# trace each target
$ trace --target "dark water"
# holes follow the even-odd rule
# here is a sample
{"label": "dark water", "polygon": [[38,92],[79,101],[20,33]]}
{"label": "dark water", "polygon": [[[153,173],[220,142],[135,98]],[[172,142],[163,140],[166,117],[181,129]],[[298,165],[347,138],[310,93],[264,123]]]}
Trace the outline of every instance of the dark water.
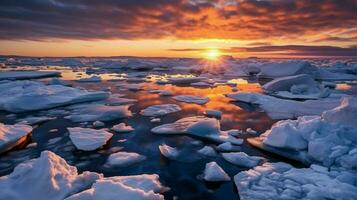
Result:
{"label": "dark water", "polygon": [[[215,161],[232,177],[240,171],[248,169],[238,167],[227,162],[221,157],[209,158],[198,155],[196,151],[206,145],[215,145],[209,142],[183,135],[156,135],[150,132],[150,128],[167,123],[171,123],[183,117],[202,115],[205,109],[217,109],[223,112],[221,123],[222,130],[251,128],[261,133],[270,128],[275,121],[271,119],[264,113],[254,106],[242,103],[233,103],[223,95],[231,92],[231,86],[219,86],[211,88],[196,88],[188,86],[158,85],[151,82],[144,82],[144,91],[125,91],[115,85],[119,83],[125,83],[125,81],[104,81],[100,83],[81,83],[70,81],[73,85],[95,90],[102,90],[109,87],[112,93],[125,94],[124,98],[131,98],[139,100],[129,108],[135,114],[130,118],[105,123],[107,128],[124,121],[136,129],[132,132],[123,134],[116,132],[110,142],[101,149],[91,152],[78,151],[70,142],[66,128],[71,127],[82,126],[65,119],[60,115],[56,119],[37,125],[32,134],[29,143],[36,142],[38,146],[27,148],[21,148],[7,153],[0,156],[0,175],[5,175],[10,173],[16,165],[23,161],[38,157],[43,150],[51,150],[65,159],[69,164],[77,166],[80,172],[88,170],[102,173],[106,176],[149,174],[158,174],[163,185],[172,189],[162,194],[168,199],[176,198],[181,199],[222,199],[226,200],[239,199],[237,190],[233,181],[223,183],[209,184],[199,179],[207,162]],[[138,153],[148,157],[145,161],[126,167],[117,167],[109,168],[104,165],[109,154],[116,150],[112,148],[121,148],[125,151]],[[152,105],[162,104],[163,103],[176,103],[184,110],[161,117],[161,123],[151,123],[149,117],[144,117],[139,114],[140,110]],[[157,94],[148,93],[152,89],[162,89],[171,91],[175,94],[193,94],[207,96],[212,100],[204,105],[189,104],[178,102],[170,97],[161,97]],[[164,143],[178,148],[187,154],[181,161],[168,160],[161,155],[158,146]],[[289,162],[295,165],[299,164],[255,149],[244,142],[240,149],[250,155],[264,156],[268,161],[280,161]],[[2,112],[0,116],[0,122],[12,124],[17,119],[27,116],[43,116],[49,112],[35,112],[12,116]],[[260,92],[259,80],[248,79],[248,83],[237,84],[238,91],[253,91]],[[73,72],[68,72],[69,75],[75,76]],[[65,80],[73,77],[64,76]],[[66,108],[57,108],[54,110],[61,110]],[[247,135],[243,137],[252,137],[252,135]]]}

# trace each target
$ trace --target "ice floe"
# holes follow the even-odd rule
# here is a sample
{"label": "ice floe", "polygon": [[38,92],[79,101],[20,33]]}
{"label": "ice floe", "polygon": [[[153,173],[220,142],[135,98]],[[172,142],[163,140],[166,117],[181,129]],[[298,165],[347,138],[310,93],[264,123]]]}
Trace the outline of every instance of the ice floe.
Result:
{"label": "ice floe", "polygon": [[55,71],[8,71],[4,72],[0,72],[0,80],[9,79],[13,80],[16,79],[29,79],[42,78],[47,77],[58,76],[62,73]]}
{"label": "ice floe", "polygon": [[247,167],[249,168],[254,167],[260,164],[265,159],[262,157],[254,156],[250,156],[243,152],[232,152],[230,153],[222,153],[222,157],[227,161],[235,165],[243,167]]}
{"label": "ice floe", "polygon": [[111,129],[116,132],[120,133],[124,133],[134,131],[134,128],[129,125],[127,125],[124,123],[120,123],[118,124],[113,126]]}
{"label": "ice floe", "polygon": [[200,81],[207,79],[204,77],[172,77],[174,78],[169,78],[168,81],[169,83],[176,84],[190,84],[198,82],[202,82]]}
{"label": "ice floe", "polygon": [[313,165],[309,168],[295,168],[288,164],[280,162],[278,163],[267,163],[249,170],[241,172],[233,177],[239,193],[240,199],[245,200],[285,199],[297,200],[300,199],[332,199],[351,200],[357,198],[357,189],[355,181],[357,177],[356,173],[346,172],[329,171],[323,167]]}
{"label": "ice floe", "polygon": [[306,163],[315,163],[334,168],[357,169],[357,125],[355,119],[357,119],[357,102],[355,98],[344,98],[339,106],[331,110],[325,112],[320,116],[304,116],[300,117],[296,120],[283,120],[276,123],[268,130],[257,138],[249,138],[248,142],[255,146],[280,155]]}
{"label": "ice floe", "polygon": [[152,132],[158,134],[187,134],[196,136],[220,143],[226,142],[230,142],[233,144],[239,145],[243,143],[243,139],[238,139],[228,134],[227,131],[220,131],[220,123],[217,119],[213,118],[208,118],[200,116],[196,116],[194,117],[189,117],[183,118],[173,123],[160,125],[151,129]]}
{"label": "ice floe", "polygon": [[65,118],[69,119],[74,122],[78,122],[99,121],[112,121],[118,119],[126,118],[131,116],[132,114],[127,105],[119,106],[109,106],[98,104],[85,104],[81,105],[76,105],[69,108],[73,110],[73,111],[70,115]]}
{"label": "ice floe", "polygon": [[5,110],[9,112],[15,112],[15,113],[32,111],[39,110],[48,109],[56,107],[61,106],[84,102],[101,100],[105,99],[110,95],[106,92],[89,92],[85,90],[81,90],[76,88],[68,87],[60,85],[44,85],[43,83],[32,81],[15,81],[11,82],[0,84],[0,110]]}
{"label": "ice floe", "polygon": [[181,111],[181,109],[178,105],[174,104],[162,104],[160,105],[156,105],[150,106],[142,110],[141,110],[140,114],[144,116],[158,117],[159,116],[167,115],[167,114],[176,112]]}
{"label": "ice floe", "polygon": [[161,144],[163,145],[159,145],[159,149],[161,154],[167,158],[174,160],[179,156],[179,152],[176,148],[169,146],[165,144]]}
{"label": "ice floe", "polygon": [[229,142],[225,142],[217,146],[217,150],[220,151],[239,151],[242,149],[238,146],[233,145]]}
{"label": "ice floe", "polygon": [[320,115],[323,111],[331,109],[339,105],[340,98],[327,98],[318,100],[314,100],[298,101],[286,99],[282,99],[258,93],[246,92],[236,93],[228,94],[227,96],[233,99],[244,102],[249,103],[256,104],[266,112],[271,118],[276,119],[282,119],[295,118],[299,116],[310,115]]}
{"label": "ice floe", "polygon": [[0,153],[2,153],[13,148],[14,147],[26,141],[27,137],[32,131],[32,127],[27,125],[22,124],[8,125],[1,123],[0,124]]}
{"label": "ice floe", "polygon": [[189,103],[193,103],[202,105],[203,104],[207,103],[209,100],[209,98],[201,96],[191,95],[178,95],[173,97],[175,100],[184,102]]}
{"label": "ice floe", "polygon": [[86,151],[91,151],[99,148],[106,144],[111,138],[114,135],[104,130],[98,130],[89,128],[85,128],[75,127],[73,128],[68,128],[69,134],[69,136],[71,140],[76,147],[78,149]]}
{"label": "ice floe", "polygon": [[107,161],[106,164],[107,165],[110,167],[114,166],[115,167],[125,167],[142,161],[146,159],[146,157],[137,153],[131,152],[116,152],[118,153],[114,153],[109,156]]}
{"label": "ice floe", "polygon": [[206,181],[214,182],[219,181],[229,181],[231,180],[228,174],[215,162],[211,162],[206,164],[205,169],[203,175],[203,179]]}
{"label": "ice floe", "polygon": [[90,76],[92,77],[78,79],[77,81],[80,82],[101,82],[102,80],[100,76]]}
{"label": "ice floe", "polygon": [[199,153],[203,155],[211,157],[215,157],[217,154],[217,153],[213,147],[209,146],[204,146],[204,147],[198,150],[198,154]]}
{"label": "ice floe", "polygon": [[278,62],[264,64],[259,67],[260,71],[259,70],[258,76],[262,77],[266,77],[270,78],[279,77],[291,76],[301,74],[308,74],[315,75],[317,68],[311,65],[309,62],[305,61],[287,61],[289,62],[284,62],[276,63]]}
{"label": "ice floe", "polygon": [[221,118],[222,114],[222,112],[218,110],[208,109],[206,110],[205,110],[204,114],[211,117]]}

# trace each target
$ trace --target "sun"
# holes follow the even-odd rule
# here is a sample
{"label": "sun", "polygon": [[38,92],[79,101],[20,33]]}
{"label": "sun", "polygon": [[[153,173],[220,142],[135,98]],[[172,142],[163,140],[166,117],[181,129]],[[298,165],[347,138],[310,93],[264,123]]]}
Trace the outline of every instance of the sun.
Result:
{"label": "sun", "polygon": [[217,49],[212,49],[208,50],[205,54],[206,59],[213,60],[217,60],[218,57],[221,56],[221,52]]}

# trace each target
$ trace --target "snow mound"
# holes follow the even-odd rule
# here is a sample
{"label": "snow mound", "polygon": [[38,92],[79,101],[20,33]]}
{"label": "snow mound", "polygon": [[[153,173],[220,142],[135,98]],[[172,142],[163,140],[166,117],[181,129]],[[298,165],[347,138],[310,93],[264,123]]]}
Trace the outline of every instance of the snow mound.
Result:
{"label": "snow mound", "polygon": [[181,109],[178,105],[174,104],[161,104],[163,105],[158,105],[150,106],[144,109],[140,112],[141,115],[146,116],[154,117],[166,115],[170,113],[172,113],[176,112],[181,111]]}
{"label": "snow mound", "polygon": [[229,135],[227,131],[220,131],[220,123],[217,119],[213,118],[209,118],[200,116],[195,116],[193,117],[189,117],[183,118],[173,123],[160,125],[151,129],[151,132],[158,134],[185,134],[192,135],[204,138],[216,142],[221,143],[226,142],[230,142],[233,144],[239,145],[243,143],[243,139],[238,139],[230,135]]}
{"label": "snow mound", "polygon": [[203,176],[203,179],[206,181],[214,182],[217,181],[229,181],[231,180],[227,173],[215,162],[211,162],[206,164]]}
{"label": "snow mound", "polygon": [[251,170],[241,172],[234,176],[235,183],[239,192],[240,199],[245,200],[285,199],[290,199],[294,200],[303,199],[335,199],[348,200],[357,198],[357,188],[354,181],[357,177],[356,173],[345,172],[329,171],[324,167],[312,165],[310,168],[295,168],[288,164],[280,162],[278,163],[266,163]]}
{"label": "snow mound", "polygon": [[1,188],[0,199],[4,199],[21,200],[25,199],[30,200],[62,200],[70,195],[84,190],[90,188],[94,182],[102,177],[103,175],[92,172],[84,172],[79,175],[76,168],[67,164],[65,160],[53,153],[48,151],[43,151],[39,158],[30,160],[22,163],[17,166],[12,173],[6,176],[0,177],[0,186]]}
{"label": "snow mound", "polygon": [[9,150],[25,141],[27,137],[32,131],[32,127],[27,125],[20,124],[10,125],[6,125],[2,123],[0,123],[0,153],[2,153]]}
{"label": "snow mound", "polygon": [[9,79],[15,79],[19,80],[24,79],[32,79],[48,77],[58,76],[62,73],[54,71],[7,71],[5,72],[0,72],[0,80]]}
{"label": "snow mound", "polygon": [[106,165],[117,167],[123,167],[131,165],[142,161],[146,159],[146,157],[137,153],[131,152],[118,152],[110,155],[107,160]]}
{"label": "snow mound", "polygon": [[291,76],[301,74],[309,74],[314,76],[316,74],[317,68],[313,66],[308,62],[304,61],[287,61],[289,62],[273,63],[263,64],[263,65],[258,68],[260,68],[260,72],[258,74],[259,77],[264,77],[269,78],[280,77]]}
{"label": "snow mound", "polygon": [[70,134],[69,136],[71,140],[76,147],[78,149],[86,151],[91,151],[99,148],[106,144],[108,141],[114,135],[104,130],[98,130],[89,128],[85,128],[75,127],[73,128],[68,128]]}
{"label": "snow mound", "polygon": [[77,105],[72,107],[73,111],[73,113],[65,118],[69,119],[74,122],[79,122],[98,121],[112,121],[118,119],[126,118],[131,116],[132,114],[127,105],[123,106],[109,106],[98,104],[86,104],[82,105]]}
{"label": "snow mound", "polygon": [[332,109],[339,105],[340,99],[338,98],[327,98],[319,100],[315,100],[297,101],[291,100],[281,99],[267,95],[257,93],[245,92],[236,93],[228,94],[227,96],[233,99],[244,102],[249,103],[256,104],[266,112],[271,118],[276,119],[282,119],[295,118],[299,116],[310,115],[320,115],[323,111]]}
{"label": "snow mound", "polygon": [[235,165],[237,165],[243,167],[247,167],[249,168],[254,167],[260,164],[264,159],[264,158],[256,156],[250,156],[243,152],[234,152],[230,153],[222,153],[222,157],[227,161]]}
{"label": "snow mound", "polygon": [[78,103],[92,101],[102,100],[107,98],[109,94],[105,92],[89,92],[85,90],[81,90],[76,88],[68,87],[60,85],[44,85],[43,83],[32,81],[14,81],[11,82],[0,84],[0,110],[5,110],[9,112],[13,112],[17,113],[24,112],[40,110],[46,109]]}
{"label": "snow mound", "polygon": [[283,120],[276,123],[268,130],[257,138],[251,138],[247,141],[257,147],[306,163],[316,163],[328,167],[334,168],[357,169],[357,126],[354,119],[357,119],[356,98],[344,98],[339,106],[334,109],[325,112],[320,116],[304,116],[300,117],[296,120]]}
{"label": "snow mound", "polygon": [[193,103],[202,105],[208,102],[209,100],[209,98],[200,96],[190,95],[177,95],[179,96],[174,96],[173,98],[178,101],[180,101],[188,103]]}

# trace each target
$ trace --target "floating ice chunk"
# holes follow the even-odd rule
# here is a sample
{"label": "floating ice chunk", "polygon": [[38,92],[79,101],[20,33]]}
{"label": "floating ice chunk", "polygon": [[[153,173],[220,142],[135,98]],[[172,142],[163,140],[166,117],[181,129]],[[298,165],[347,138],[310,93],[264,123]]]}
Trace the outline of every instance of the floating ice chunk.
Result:
{"label": "floating ice chunk", "polygon": [[60,85],[44,85],[43,83],[31,81],[16,81],[0,84],[0,110],[5,110],[9,112],[25,112],[39,110],[48,109],[60,106],[69,105],[77,103],[92,101],[102,100],[107,98],[109,94],[105,92],[89,92],[85,90],[81,90],[76,88],[68,87]]}
{"label": "floating ice chunk", "polygon": [[137,153],[131,152],[116,152],[118,153],[114,153],[109,156],[107,161],[106,164],[107,165],[111,167],[113,166],[116,167],[123,167],[131,165],[142,161],[146,159],[146,157]]}
{"label": "floating ice chunk", "polygon": [[137,102],[137,100],[135,99],[124,98],[113,95],[112,95],[106,100],[106,104],[113,106],[120,105],[132,104]]}
{"label": "floating ice chunk", "polygon": [[246,133],[251,134],[257,134],[257,130],[256,132],[255,130],[251,128],[247,128],[246,131]]}
{"label": "floating ice chunk", "polygon": [[103,122],[99,121],[95,121],[94,123],[93,121],[93,127],[97,128],[102,127],[106,126],[105,125]]}
{"label": "floating ice chunk", "polygon": [[199,87],[209,87],[212,85],[206,82],[196,82],[194,83],[189,84],[192,86]]}
{"label": "floating ice chunk", "polygon": [[50,85],[60,85],[67,86],[71,86],[71,84],[63,80],[56,77],[57,78],[53,78],[47,83]]}
{"label": "floating ice chunk", "polygon": [[254,146],[283,156],[309,164],[316,163],[327,167],[351,169],[355,169],[357,166],[356,162],[357,158],[357,144],[357,126],[353,119],[357,119],[356,102],[355,98],[342,99],[341,105],[334,109],[325,112],[321,116],[304,116],[300,117],[296,120],[282,120],[273,125],[272,128],[256,138],[249,138],[248,142]]}
{"label": "floating ice chunk", "polygon": [[321,172],[312,168],[295,168],[288,164],[279,162],[281,163],[267,163],[249,170],[241,172],[234,176],[234,181],[238,189],[240,199],[249,200],[282,199],[341,199],[345,200],[357,198],[357,188],[355,184],[343,180],[342,176],[348,176],[356,180],[357,176],[356,173],[342,172],[333,171],[329,172]]}
{"label": "floating ice chunk", "polygon": [[218,154],[216,152],[211,146],[204,146],[202,149],[198,150],[198,153],[205,155],[205,156],[214,157]]}
{"label": "floating ice chunk", "polygon": [[217,150],[220,151],[239,151],[241,150],[239,146],[235,146],[233,145],[229,142],[224,142],[226,143],[223,143],[217,146]]}
{"label": "floating ice chunk", "polygon": [[34,117],[28,117],[21,119],[15,120],[18,122],[22,124],[24,124],[33,125],[42,123],[48,121],[55,119],[54,117],[48,117],[44,116],[40,117],[36,117],[32,116]]}
{"label": "floating ice chunk", "polygon": [[100,76],[93,76],[86,78],[82,78],[76,81],[81,82],[101,82],[102,80]]}
{"label": "floating ice chunk", "polygon": [[152,123],[157,123],[161,122],[161,119],[159,118],[154,118],[149,121]]}
{"label": "floating ice chunk", "polygon": [[178,101],[186,102],[187,103],[193,103],[202,105],[203,104],[207,103],[209,100],[209,98],[200,96],[190,95],[177,95],[179,96],[174,96],[173,98]]}
{"label": "floating ice chunk", "polygon": [[78,105],[71,107],[73,109],[73,113],[65,118],[69,119],[74,122],[79,122],[98,121],[112,121],[118,119],[126,118],[131,116],[132,114],[130,110],[129,111],[129,106],[109,106],[97,104],[87,104],[83,105]]}
{"label": "floating ice chunk", "polygon": [[228,134],[227,131],[220,131],[220,124],[218,120],[214,118],[210,118],[199,116],[194,117],[189,117],[183,118],[173,123],[160,125],[151,129],[152,132],[158,134],[187,134],[205,138],[215,142],[221,143],[226,142],[230,142],[233,144],[239,145],[243,143],[243,139],[238,139]]}
{"label": "floating ice chunk", "polygon": [[284,98],[297,99],[317,99],[329,96],[329,90],[321,87],[310,75],[302,74],[298,75],[278,78],[265,84],[263,87],[266,92],[270,93],[275,96]]}
{"label": "floating ice chunk", "polygon": [[236,165],[244,167],[250,167],[248,168],[254,167],[260,164],[264,159],[264,158],[256,156],[250,156],[243,152],[234,152],[230,153],[222,153],[222,157],[227,161],[235,165]]}
{"label": "floating ice chunk", "polygon": [[161,144],[163,145],[159,145],[159,149],[162,155],[166,157],[167,158],[174,160],[176,160],[176,159],[179,155],[179,151],[175,148],[172,147],[165,144]]}
{"label": "floating ice chunk", "polygon": [[98,130],[89,128],[85,128],[75,127],[73,128],[68,128],[70,134],[69,136],[71,140],[76,147],[78,149],[86,151],[91,151],[99,148],[106,144],[108,141],[114,135],[104,130]]}
{"label": "floating ice chunk", "polygon": [[26,141],[27,137],[32,131],[32,127],[27,125],[19,124],[11,125],[7,125],[0,123],[0,153],[2,153],[13,148],[14,147]]}
{"label": "floating ice chunk", "polygon": [[84,172],[79,175],[76,168],[67,164],[65,160],[53,153],[48,151],[43,151],[40,158],[33,159],[22,163],[17,166],[11,174],[0,178],[0,184],[1,188],[0,199],[4,199],[21,200],[25,199],[30,200],[62,200],[70,195],[84,190],[90,188],[94,182],[102,177],[103,175],[92,172]]}
{"label": "floating ice chunk", "polygon": [[248,103],[256,104],[260,106],[271,118],[276,119],[280,119],[295,118],[299,116],[310,115],[320,115],[323,111],[332,109],[339,105],[340,99],[338,98],[327,98],[320,100],[314,100],[298,101],[281,99],[263,94],[246,92],[237,93],[229,94],[227,96],[236,100]]}
{"label": "floating ice chunk", "polygon": [[209,162],[211,163],[207,163],[204,171],[203,178],[206,181],[214,182],[217,181],[229,181],[231,180],[227,173],[215,162]]}
{"label": "floating ice chunk", "polygon": [[173,94],[173,92],[169,91],[163,91],[159,92],[159,95],[162,96],[172,96]]}
{"label": "floating ice chunk", "polygon": [[174,104],[160,104],[162,105],[158,105],[150,106],[144,109],[140,112],[141,115],[146,116],[150,116],[154,117],[166,115],[170,113],[172,113],[176,112],[181,111],[181,109],[178,105]]}
{"label": "floating ice chunk", "polygon": [[0,72],[0,80],[9,79],[19,79],[17,80],[24,79],[31,79],[49,77],[58,76],[62,73],[54,71],[8,71],[6,72]]}
{"label": "floating ice chunk", "polygon": [[212,117],[221,118],[222,114],[222,112],[218,110],[208,109],[206,110],[205,111],[205,115]]}
{"label": "floating ice chunk", "polygon": [[316,74],[317,68],[313,66],[308,62],[304,61],[290,61],[286,62],[276,63],[271,63],[265,64],[259,67],[260,69],[260,73],[259,71],[258,76],[263,77],[270,77],[268,78],[278,77],[291,76],[301,74],[309,74],[314,76]]}
{"label": "floating ice chunk", "polygon": [[133,129],[130,125],[126,125],[125,123],[120,123],[118,124],[113,126],[111,129],[116,132],[121,133],[129,132],[134,131],[134,127]]}

